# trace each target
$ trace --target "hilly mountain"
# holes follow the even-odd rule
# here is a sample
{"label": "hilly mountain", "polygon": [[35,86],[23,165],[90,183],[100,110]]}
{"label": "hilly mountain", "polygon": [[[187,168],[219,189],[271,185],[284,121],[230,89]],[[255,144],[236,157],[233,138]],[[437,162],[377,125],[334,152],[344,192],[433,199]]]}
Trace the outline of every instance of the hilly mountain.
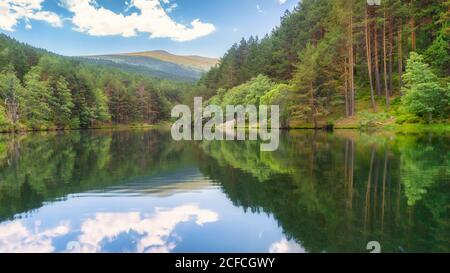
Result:
{"label": "hilly mountain", "polygon": [[218,59],[192,55],[190,56],[175,55],[163,50],[155,50],[157,51],[152,51],[133,53],[123,54],[121,55],[128,56],[146,57],[156,59],[162,61],[180,65],[203,71],[208,71],[212,67],[218,64]]}
{"label": "hilly mountain", "polygon": [[100,65],[113,67],[122,69],[123,70],[148,76],[185,81],[196,81],[207,71],[218,63],[217,59],[198,56],[187,56],[175,55],[162,50],[152,51],[132,53],[106,55],[84,56],[79,58],[86,61]]}

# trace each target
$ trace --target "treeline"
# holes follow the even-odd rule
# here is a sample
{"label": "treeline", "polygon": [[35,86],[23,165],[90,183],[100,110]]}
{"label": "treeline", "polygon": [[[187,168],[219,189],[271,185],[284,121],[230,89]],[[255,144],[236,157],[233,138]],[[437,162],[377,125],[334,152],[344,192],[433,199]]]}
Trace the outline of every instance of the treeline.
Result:
{"label": "treeline", "polygon": [[124,124],[139,123],[154,124],[169,117],[171,104],[182,100],[182,90],[188,91],[195,87],[191,84],[152,78],[124,72],[117,69],[102,67],[63,57],[20,43],[4,35],[0,35],[0,126],[2,130],[39,129],[88,128],[110,124]]}
{"label": "treeline", "polygon": [[[207,94],[216,94],[215,101],[220,100],[220,96],[249,81],[254,81],[258,75],[263,75],[272,81],[283,85],[268,89],[259,98],[270,92],[273,99],[265,102],[280,103],[284,107],[286,123],[291,123],[295,119],[317,124],[319,120],[325,120],[330,117],[355,116],[358,111],[379,112],[383,110],[398,115],[410,115],[429,119],[437,116],[445,118],[449,113],[450,31],[450,0],[384,0],[378,5],[368,5],[369,1],[341,0],[302,0],[292,12],[287,11],[281,19],[281,24],[270,34],[261,39],[252,37],[232,46],[222,58],[220,63],[202,78],[200,84],[208,90]],[[408,66],[407,60],[413,51],[418,54],[412,56],[412,60]],[[427,76],[417,73],[419,66]]]}

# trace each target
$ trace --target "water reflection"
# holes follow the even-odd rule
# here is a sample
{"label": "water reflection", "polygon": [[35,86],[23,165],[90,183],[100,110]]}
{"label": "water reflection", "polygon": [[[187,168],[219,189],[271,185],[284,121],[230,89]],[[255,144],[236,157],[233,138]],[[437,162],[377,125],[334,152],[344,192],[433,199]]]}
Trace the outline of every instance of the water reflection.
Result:
{"label": "water reflection", "polygon": [[18,220],[11,222],[7,222],[0,225],[0,253],[46,253],[55,251],[55,249],[52,242],[54,238],[69,234],[70,226],[66,223],[61,223],[55,227],[42,230],[39,229],[40,222],[35,222],[35,227],[27,227],[23,220]]}
{"label": "water reflection", "polygon": [[65,252],[72,241],[76,243],[73,251],[93,252],[366,252],[367,241],[380,241],[384,252],[450,252],[449,197],[450,189],[449,136],[428,134],[412,135],[369,135],[348,131],[331,134],[311,131],[291,131],[282,134],[279,151],[272,153],[262,153],[258,142],[173,142],[168,133],[157,131],[126,131],[118,132],[95,131],[14,136],[0,136],[0,252]]}
{"label": "water reflection", "polygon": [[80,243],[82,252],[96,252],[101,251],[101,243],[105,241],[109,243],[118,238],[122,234],[131,237],[136,237],[136,251],[141,252],[159,252],[168,253],[175,249],[176,245],[176,238],[169,238],[176,226],[182,223],[195,219],[195,223],[200,226],[206,223],[218,221],[218,214],[212,211],[201,209],[196,205],[185,205],[169,209],[159,208],[155,208],[155,215],[142,215],[138,212],[120,213],[97,213],[94,218],[85,220],[81,225],[81,234],[76,241]]}

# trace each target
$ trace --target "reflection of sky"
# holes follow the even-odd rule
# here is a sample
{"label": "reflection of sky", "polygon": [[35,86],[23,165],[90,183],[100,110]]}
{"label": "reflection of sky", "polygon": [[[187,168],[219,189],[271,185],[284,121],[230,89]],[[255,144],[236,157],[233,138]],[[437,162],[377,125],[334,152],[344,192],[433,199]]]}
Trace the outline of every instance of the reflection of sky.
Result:
{"label": "reflection of sky", "polygon": [[[187,187],[179,183],[181,190],[169,195],[153,194],[131,196],[116,194],[112,195],[92,193],[87,195],[71,196],[66,200],[48,204],[30,214],[17,216],[16,220],[0,223],[0,252],[66,252],[69,245],[72,252],[236,252],[304,252],[304,250],[294,242],[286,239],[273,216],[250,212],[233,206],[220,189],[198,180],[199,188],[191,185],[196,182],[190,181],[191,186]],[[142,192],[143,183],[138,188]],[[133,190],[131,186],[128,192]]]}

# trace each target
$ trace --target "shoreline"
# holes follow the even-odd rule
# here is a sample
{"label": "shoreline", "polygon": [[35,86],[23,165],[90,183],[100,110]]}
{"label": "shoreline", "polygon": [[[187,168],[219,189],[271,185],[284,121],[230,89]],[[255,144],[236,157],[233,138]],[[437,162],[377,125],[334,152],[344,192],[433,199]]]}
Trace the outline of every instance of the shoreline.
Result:
{"label": "shoreline", "polygon": [[149,125],[116,125],[100,126],[85,128],[67,128],[33,129],[16,129],[0,130],[0,134],[25,134],[29,133],[50,132],[59,132],[82,131],[88,131],[93,130],[91,131],[110,130],[120,130],[143,129],[157,129],[166,126],[166,124],[162,123],[161,124]]}
{"label": "shoreline", "polygon": [[[326,126],[320,127],[315,127],[312,125],[303,125],[281,128],[279,129],[285,131],[294,130],[322,130],[331,132],[335,130],[348,130],[373,133],[387,132],[402,133],[433,132],[450,133],[450,124],[446,123],[428,124],[422,124],[419,123],[415,124],[391,124],[383,126],[370,127],[352,126],[342,126],[336,125],[331,128]],[[143,125],[115,125],[99,126],[87,128],[76,128],[54,129],[32,129],[0,130],[0,134],[21,134],[45,132],[59,132],[82,131],[118,130],[151,129],[170,128],[171,124],[168,122],[162,122],[162,123],[150,125],[149,124]],[[249,130],[249,127],[244,128]]]}
{"label": "shoreline", "polygon": [[450,124],[446,123],[426,124],[422,124],[419,123],[415,124],[392,124],[380,126],[371,127],[353,126],[338,126],[340,125],[335,126],[331,129],[327,129],[327,126],[321,127],[317,127],[305,125],[306,126],[295,126],[286,129],[289,130],[357,130],[363,132],[384,132],[382,131],[391,132],[408,132],[431,131],[450,132]]}

